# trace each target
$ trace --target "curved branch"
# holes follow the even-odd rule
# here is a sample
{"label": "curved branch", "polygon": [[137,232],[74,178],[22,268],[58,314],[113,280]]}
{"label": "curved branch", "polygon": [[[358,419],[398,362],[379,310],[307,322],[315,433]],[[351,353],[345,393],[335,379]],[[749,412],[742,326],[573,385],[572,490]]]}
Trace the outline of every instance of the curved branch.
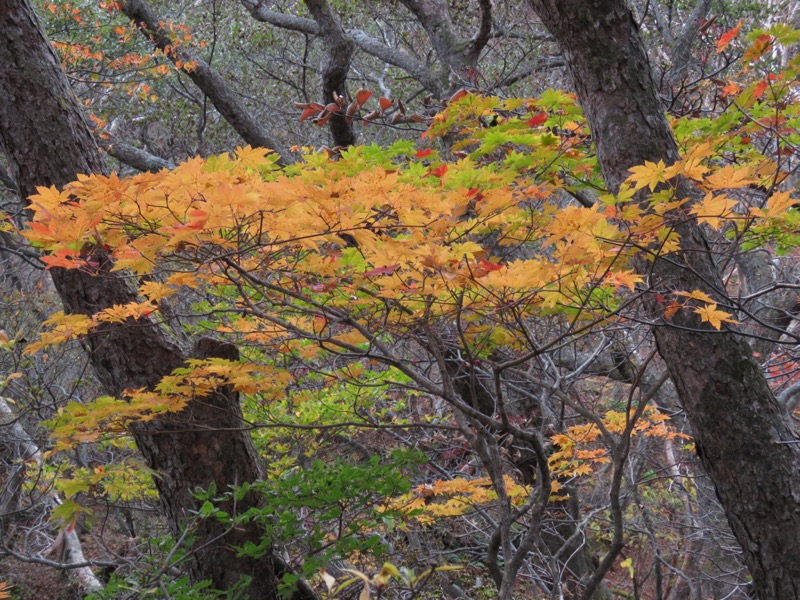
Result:
{"label": "curved branch", "polygon": [[475,35],[470,42],[465,51],[465,55],[471,60],[473,64],[477,62],[483,49],[490,39],[492,28],[492,7],[491,0],[479,0],[480,12],[480,21],[479,28]]}
{"label": "curved branch", "polygon": [[[356,28],[343,30],[349,39],[362,51],[404,71],[417,81],[422,87],[438,96],[442,96],[442,90],[440,84],[432,74],[428,66],[403,50],[396,48],[392,48],[367,34],[362,30]],[[241,0],[242,5],[248,10],[254,19],[284,29],[317,36],[322,35],[319,24],[314,20],[287,14],[271,10],[259,0]]]}
{"label": "curved branch", "polygon": [[[326,56],[322,74],[323,99],[326,103],[335,102],[337,96],[347,98],[346,81],[355,44],[346,35],[331,9],[326,0],[305,0],[306,5],[319,26],[325,45]],[[334,146],[349,147],[355,143],[355,135],[351,121],[339,112],[331,118],[330,125]]]}
{"label": "curved branch", "polygon": [[[176,45],[159,21],[142,0],[127,0],[120,5],[122,12],[132,20],[144,35],[148,36],[156,47],[160,49],[175,65],[180,62],[193,64],[194,68],[184,70],[186,74],[211,101],[219,112],[244,141],[254,147],[262,147],[274,149],[283,156],[289,155],[275,139],[271,136],[242,104],[233,92],[230,85],[205,61],[190,50]],[[280,159],[279,163],[286,162]]]}
{"label": "curved branch", "polygon": [[698,0],[683,29],[678,36],[672,43],[671,55],[670,57],[672,64],[668,77],[673,82],[677,82],[684,76],[691,61],[691,54],[692,48],[711,5],[711,0]]}

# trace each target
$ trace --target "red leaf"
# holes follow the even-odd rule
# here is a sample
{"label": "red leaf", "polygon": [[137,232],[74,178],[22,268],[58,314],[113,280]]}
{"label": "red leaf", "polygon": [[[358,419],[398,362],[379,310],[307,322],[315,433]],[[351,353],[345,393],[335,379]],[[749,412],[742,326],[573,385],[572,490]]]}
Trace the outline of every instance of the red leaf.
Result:
{"label": "red leaf", "polygon": [[362,118],[362,120],[368,123],[373,121],[381,116],[381,111],[379,110],[375,110],[366,115]]}
{"label": "red leaf", "polygon": [[541,111],[535,115],[527,121],[527,125],[531,127],[536,127],[541,125],[548,119],[546,111]]}
{"label": "red leaf", "polygon": [[726,32],[721,36],[717,42],[716,47],[717,54],[718,53],[722,52],[738,34],[742,25],[741,20],[737,25],[737,26],[730,30]]}
{"label": "red leaf", "polygon": [[756,99],[760,98],[762,96],[768,85],[767,81],[762,81],[756,85],[753,91],[753,98]]}
{"label": "red leaf", "polygon": [[457,101],[461,99],[467,95],[469,93],[463,88],[462,88],[456,92],[449,98],[448,103],[452,103]]}
{"label": "red leaf", "polygon": [[444,164],[436,168],[432,169],[431,169],[429,173],[434,176],[440,178],[446,173],[448,168],[446,164]]}
{"label": "red leaf", "polygon": [[401,267],[398,265],[390,265],[392,266],[379,267],[371,270],[364,273],[365,276],[370,277],[381,275],[390,275]]}
{"label": "red leaf", "polygon": [[321,112],[312,107],[311,107],[304,109],[300,117],[300,122],[301,122],[311,117],[319,112]]}
{"label": "red leaf", "polygon": [[330,111],[326,110],[323,112],[319,116],[314,122],[317,126],[323,126],[330,120],[334,113]]}
{"label": "red leaf", "polygon": [[419,150],[415,153],[415,157],[418,158],[423,158],[430,155],[433,151],[429,148],[427,149]]}
{"label": "red leaf", "polygon": [[387,99],[389,98],[382,97],[379,99],[379,103],[381,110],[385,111],[394,106],[394,101]]}
{"label": "red leaf", "polygon": [[373,94],[373,92],[368,90],[359,89],[356,93],[355,102],[361,107]]}
{"label": "red leaf", "polygon": [[495,264],[488,261],[482,258],[478,259],[478,266],[482,269],[488,272],[500,270],[504,267],[501,265]]}

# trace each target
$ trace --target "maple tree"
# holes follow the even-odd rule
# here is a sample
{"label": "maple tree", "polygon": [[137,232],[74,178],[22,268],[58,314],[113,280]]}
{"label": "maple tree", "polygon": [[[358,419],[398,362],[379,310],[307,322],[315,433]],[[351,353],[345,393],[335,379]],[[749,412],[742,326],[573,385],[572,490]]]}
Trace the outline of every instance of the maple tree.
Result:
{"label": "maple tree", "polygon": [[[616,563],[638,576],[631,560],[619,561],[628,515],[621,492],[631,451],[654,437],[669,444],[682,436],[651,403],[668,377],[665,372],[651,382],[645,374],[655,358],[655,343],[635,323],[689,332],[701,340],[727,339],[742,325],[762,339],[764,326],[731,276],[720,285],[661,285],[656,266],[686,250],[688,226],[704,232],[721,265],[747,246],[795,252],[796,220],[786,159],[796,146],[796,61],[774,74],[768,48],[796,41],[796,32],[780,27],[755,34],[745,51],[749,69],[737,84],[725,84],[729,111],[713,121],[684,116],[673,124],[681,155],[643,157],[642,165],[607,166],[601,155],[602,131],[590,130],[573,95],[550,90],[528,101],[459,93],[431,121],[420,147],[411,142],[348,148],[334,157],[307,148],[300,163],[280,167],[274,152],[247,146],[231,154],[191,159],[172,169],[125,178],[100,173],[36,190],[29,197],[33,220],[25,233],[55,275],[84,282],[135,280],[138,290],[102,307],[52,315],[46,332],[26,350],[31,354],[74,339],[89,339],[98,355],[106,332],[171,326],[235,343],[242,355],[173,356],[151,380],[109,385],[111,395],[62,407],[52,421],[56,452],[87,442],[118,443],[130,430],[141,444],[152,424],[165,423],[221,392],[244,402],[246,422],[232,421],[229,426],[254,430],[258,452],[271,457],[270,478],[207,483],[196,493],[198,521],[221,524],[211,535],[253,525],[269,533],[238,542],[238,553],[254,561],[269,555],[277,538],[295,544],[308,535],[307,575],[325,563],[311,559],[330,547],[330,557],[372,550],[389,526],[422,527],[474,511],[492,528],[484,559],[501,596],[510,598],[530,551],[554,555],[556,572],[566,563],[577,581],[563,585],[587,597],[604,593],[602,581]],[[394,457],[387,470],[368,460],[357,469],[313,463],[306,478],[293,470],[304,461],[284,459],[270,445],[291,443],[271,432],[275,426],[315,430],[328,426],[349,436],[359,427],[457,431],[481,465],[460,464],[461,475],[410,487],[411,461]],[[559,532],[560,522],[593,471],[610,464],[608,523],[595,537],[608,539],[596,567],[585,562],[580,512]],[[630,390],[621,401],[591,400],[578,383],[617,339],[635,335],[639,350],[628,355]],[[98,486],[112,494],[137,492],[112,469],[93,469],[56,483],[70,500]],[[445,425],[404,415],[399,408],[434,398],[452,408]],[[354,117],[371,98],[357,93],[354,110],[339,102],[303,115]],[[401,571],[389,565],[374,578],[354,576],[379,589]],[[563,376],[553,362],[569,363],[569,349],[586,356]],[[56,515],[70,523],[83,508],[73,500]],[[738,30],[719,38],[720,53],[737,38]],[[313,456],[314,442],[305,436],[296,443]],[[178,317],[172,302],[199,316]],[[334,499],[335,511],[319,501],[319,495]],[[591,152],[591,141],[599,145],[600,162]],[[762,572],[759,591],[769,597]],[[535,573],[542,582],[556,573]],[[557,540],[551,549],[543,530]]]}

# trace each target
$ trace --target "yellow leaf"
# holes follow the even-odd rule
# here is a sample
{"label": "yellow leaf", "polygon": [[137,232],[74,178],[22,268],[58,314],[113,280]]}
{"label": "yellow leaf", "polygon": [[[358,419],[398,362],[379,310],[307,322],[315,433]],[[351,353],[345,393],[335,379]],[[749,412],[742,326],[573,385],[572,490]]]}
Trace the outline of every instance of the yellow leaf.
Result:
{"label": "yellow leaf", "polygon": [[721,220],[735,214],[732,212],[738,202],[723,195],[715,196],[710,192],[706,194],[703,201],[695,204],[692,208],[690,212],[698,217],[698,222],[707,224],[715,229],[719,228]]}
{"label": "yellow leaf", "polygon": [[148,281],[140,286],[140,292],[152,302],[158,302],[162,299],[175,293],[177,290],[171,286],[152,281]]}
{"label": "yellow leaf", "polygon": [[628,569],[631,578],[633,579],[634,577],[634,568],[632,558],[629,557],[620,563],[620,566]]}
{"label": "yellow leaf", "polygon": [[695,290],[691,292],[674,292],[676,295],[698,300],[707,303],[714,303],[714,299],[704,292],[700,290]]}
{"label": "yellow leaf", "polygon": [[770,197],[767,202],[767,217],[775,217],[784,213],[798,201],[791,196],[791,191],[783,191],[781,192],[777,192]]}
{"label": "yellow leaf", "polygon": [[634,192],[647,186],[652,192],[657,185],[666,181],[665,177],[666,165],[662,159],[657,164],[646,160],[644,165],[630,168],[631,174],[628,180],[635,183]]}
{"label": "yellow leaf", "polygon": [[667,168],[664,176],[667,180],[678,175],[682,175],[688,178],[698,181],[702,181],[704,174],[708,172],[709,168],[702,164],[705,159],[715,152],[710,142],[704,142],[694,146],[685,154],[681,160]]}
{"label": "yellow leaf", "polygon": [[47,320],[44,324],[52,327],[51,331],[40,334],[40,341],[28,345],[23,352],[26,355],[32,354],[45,347],[67,341],[88,333],[94,325],[93,319],[87,316],[78,314],[66,315],[61,310]]}
{"label": "yellow leaf", "polygon": [[720,330],[722,322],[726,322],[735,324],[739,322],[731,318],[731,314],[717,309],[717,304],[712,303],[700,308],[695,308],[694,312],[700,316],[702,322],[708,322],[713,327],[718,330]]}
{"label": "yellow leaf", "polygon": [[623,286],[628,287],[632,292],[635,288],[635,284],[643,281],[642,277],[632,271],[627,271],[611,272],[606,275],[605,281],[615,286]]}
{"label": "yellow leaf", "polygon": [[719,190],[727,188],[740,188],[758,182],[750,177],[750,169],[746,166],[737,168],[732,165],[726,165],[725,167],[709,175],[706,179],[706,186],[713,190]]}

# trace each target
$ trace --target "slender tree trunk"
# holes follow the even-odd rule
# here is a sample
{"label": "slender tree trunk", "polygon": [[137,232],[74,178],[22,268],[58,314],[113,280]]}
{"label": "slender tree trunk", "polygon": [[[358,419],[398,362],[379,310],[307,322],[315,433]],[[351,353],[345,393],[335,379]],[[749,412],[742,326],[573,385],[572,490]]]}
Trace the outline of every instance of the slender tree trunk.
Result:
{"label": "slender tree trunk", "polygon": [[[28,0],[0,0],[0,140],[23,198],[35,193],[37,186],[64,186],[81,173],[103,173],[103,161],[55,54]],[[133,427],[134,436],[148,464],[159,473],[156,484],[173,533],[177,534],[197,507],[191,490],[216,485],[218,491],[258,478],[259,472],[249,436],[243,429],[237,394],[222,388],[209,397],[193,400],[184,411]],[[161,327],[146,318],[119,325],[107,325],[87,337],[90,359],[100,381],[109,393],[119,397],[125,389],[152,388],[174,369],[183,366],[188,355]],[[190,568],[194,580],[210,579],[215,587],[227,590],[243,576],[252,577],[248,597],[263,599],[277,598],[276,584],[283,565],[270,553],[259,559],[237,558],[234,546],[261,542],[261,533],[255,524],[244,525],[229,532],[213,520],[201,522],[194,532],[195,545]],[[106,308],[135,301],[138,295],[127,279],[111,271],[111,260],[98,248],[93,257],[102,267],[93,275],[76,270],[52,269],[52,276],[66,313],[91,315]],[[193,356],[236,358],[236,349],[207,339],[198,344]],[[254,506],[255,498],[244,498],[235,508],[242,511]],[[310,598],[314,595],[305,593],[296,598]],[[233,505],[222,509],[232,513]]]}
{"label": "slender tree trunk", "polygon": [[[744,338],[734,333],[714,333],[689,311],[680,311],[669,321],[663,321],[655,330],[656,341],[693,428],[698,454],[714,485],[734,533],[740,544],[761,600],[800,598],[800,445],[783,417],[782,412]],[[627,3],[623,0],[529,0],[536,11],[561,46],[582,106],[589,120],[603,173],[610,188],[615,191],[626,177],[628,169],[647,160],[672,162],[678,159],[677,147],[658,99],[644,47]],[[700,289],[722,302],[726,293],[701,226],[684,214],[676,219],[682,250],[656,261],[649,274],[650,283],[664,295],[671,291]]]}
{"label": "slender tree trunk", "polygon": [[[355,45],[346,35],[327,2],[323,0],[305,0],[305,4],[319,26],[325,47],[325,57],[322,72],[322,91],[323,99],[326,104],[334,102],[334,94],[346,99],[347,95],[346,82]],[[335,114],[330,121],[330,129],[334,146],[348,147],[354,144],[356,138],[352,121],[343,114]]]}

